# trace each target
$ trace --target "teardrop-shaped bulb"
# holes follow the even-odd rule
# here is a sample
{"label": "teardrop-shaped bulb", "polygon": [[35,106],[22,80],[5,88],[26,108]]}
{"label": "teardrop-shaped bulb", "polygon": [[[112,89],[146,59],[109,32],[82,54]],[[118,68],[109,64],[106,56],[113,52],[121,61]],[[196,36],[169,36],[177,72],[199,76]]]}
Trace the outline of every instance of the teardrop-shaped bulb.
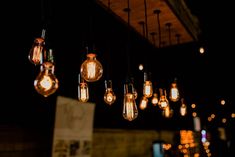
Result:
{"label": "teardrop-shaped bulb", "polygon": [[43,38],[36,38],[34,41],[32,48],[31,48],[29,53],[28,58],[30,62],[36,65],[39,65],[41,62],[42,58],[42,54],[45,48],[44,49],[45,45],[45,42]]}
{"label": "teardrop-shaped bulb", "polygon": [[157,93],[154,93],[151,101],[154,106],[156,106],[158,104],[158,100]]}
{"label": "teardrop-shaped bulb", "polygon": [[162,110],[162,113],[165,118],[171,118],[173,115],[173,110],[169,107],[171,106],[168,106]]}
{"label": "teardrop-shaped bulb", "polygon": [[140,109],[143,110],[147,108],[148,100],[144,95],[141,99],[139,106]]}
{"label": "teardrop-shaped bulb", "polygon": [[34,87],[37,92],[45,97],[46,97],[54,93],[55,93],[59,86],[58,84],[59,82],[55,75],[54,74],[54,64],[50,62],[44,62],[41,66],[40,72],[36,78],[34,82]]}
{"label": "teardrop-shaped bulb", "polygon": [[166,91],[165,89],[163,94],[163,89],[159,89],[160,93],[160,97],[158,103],[160,109],[164,109],[168,107],[169,106],[169,102],[166,97]]}
{"label": "teardrop-shaped bulb", "polygon": [[138,114],[138,109],[136,104],[135,99],[133,92],[133,84],[129,83],[124,85],[124,93],[123,110],[123,115],[124,119],[129,120],[127,121],[132,121],[137,118]]}
{"label": "teardrop-shaped bulb", "polygon": [[113,93],[112,85],[112,81],[110,80],[107,81],[106,79],[105,84],[105,89],[104,100],[107,104],[112,105],[115,101],[116,100],[116,96],[114,92]]}
{"label": "teardrop-shaped bulb", "polygon": [[101,64],[96,58],[96,54],[92,53],[88,53],[87,55],[87,59],[82,63],[80,70],[81,75],[83,78],[84,79],[88,82],[93,82],[97,81],[102,77],[103,73],[103,68]]}
{"label": "teardrop-shaped bulb", "polygon": [[46,51],[45,48],[45,34],[46,30],[44,28],[42,31],[41,37],[39,37],[35,39],[31,49],[30,50],[28,56],[29,61],[34,64],[37,65],[43,64],[42,63],[42,56],[44,55],[43,52]]}
{"label": "teardrop-shaped bulb", "polygon": [[169,97],[171,101],[175,102],[179,100],[180,97],[179,92],[177,85],[176,81],[175,83],[174,81],[171,85]]}
{"label": "teardrop-shaped bulb", "polygon": [[82,102],[87,102],[89,99],[89,90],[88,86],[86,82],[81,82],[78,87],[78,100]]}
{"label": "teardrop-shaped bulb", "polygon": [[150,81],[145,81],[143,85],[143,95],[148,98],[152,96],[153,92],[152,82]]}

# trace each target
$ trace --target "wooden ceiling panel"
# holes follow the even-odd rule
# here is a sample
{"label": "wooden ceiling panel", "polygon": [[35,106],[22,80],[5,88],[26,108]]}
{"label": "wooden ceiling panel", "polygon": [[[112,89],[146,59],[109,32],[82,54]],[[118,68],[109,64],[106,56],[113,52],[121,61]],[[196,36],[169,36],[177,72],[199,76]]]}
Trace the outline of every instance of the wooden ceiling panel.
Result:
{"label": "wooden ceiling panel", "polygon": [[[146,11],[145,9],[145,0],[129,0],[129,6],[131,11],[130,14],[130,26],[135,30],[142,36],[148,39],[150,43],[151,43],[157,47],[171,46],[172,45],[190,42],[197,40],[199,35],[200,31],[198,24],[197,18],[191,15],[183,0],[178,0],[177,3],[173,0],[146,0]],[[109,9],[122,20],[127,23],[128,19],[128,14],[123,10],[128,7],[128,0],[97,0],[98,3],[107,9]],[[161,11],[159,15],[160,27],[160,34],[158,30],[157,14],[153,11],[157,9]],[[147,24],[147,29],[144,29],[140,22],[144,22],[144,28]],[[166,25],[166,23],[171,23],[170,30]],[[156,35],[150,35],[154,33]],[[159,41],[163,41],[160,44]],[[145,12],[147,13],[145,17]],[[161,36],[158,35],[161,34]]]}

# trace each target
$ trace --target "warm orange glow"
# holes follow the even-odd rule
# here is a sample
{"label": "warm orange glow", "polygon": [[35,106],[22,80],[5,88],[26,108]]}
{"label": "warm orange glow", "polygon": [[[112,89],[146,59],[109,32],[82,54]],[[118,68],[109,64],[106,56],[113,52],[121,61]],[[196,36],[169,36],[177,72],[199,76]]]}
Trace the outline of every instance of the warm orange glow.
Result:
{"label": "warm orange glow", "polygon": [[191,107],[192,108],[196,108],[196,104],[192,104]]}
{"label": "warm orange glow", "polygon": [[103,73],[103,68],[101,64],[96,58],[96,54],[92,53],[88,53],[90,54],[87,54],[87,58],[82,64],[80,70],[80,72],[82,76],[82,78],[88,82],[94,82],[98,80],[102,77]]}
{"label": "warm orange glow", "polygon": [[180,96],[179,97],[179,92],[176,82],[175,82],[171,84],[170,95],[169,96],[170,100],[174,102],[178,101]]}
{"label": "warm orange glow", "polygon": [[135,101],[135,97],[133,93],[133,90],[134,88],[132,83],[127,83],[125,84],[124,85],[124,93],[123,108],[123,112],[122,112],[124,119],[129,120],[127,121],[132,121],[137,118],[138,114],[138,109]]}
{"label": "warm orange glow", "polygon": [[148,102],[148,100],[144,95],[141,99],[140,103],[139,108],[142,110],[146,109]]}
{"label": "warm orange glow", "polygon": [[59,86],[58,83],[59,83],[57,78],[55,77],[54,72],[54,67],[53,63],[49,62],[45,62],[41,65],[41,69],[40,72],[36,78],[34,82],[34,87],[37,92],[45,97],[46,97],[52,94],[57,90]]}
{"label": "warm orange glow", "polygon": [[225,100],[221,100],[220,104],[221,102],[221,105],[225,105]]}

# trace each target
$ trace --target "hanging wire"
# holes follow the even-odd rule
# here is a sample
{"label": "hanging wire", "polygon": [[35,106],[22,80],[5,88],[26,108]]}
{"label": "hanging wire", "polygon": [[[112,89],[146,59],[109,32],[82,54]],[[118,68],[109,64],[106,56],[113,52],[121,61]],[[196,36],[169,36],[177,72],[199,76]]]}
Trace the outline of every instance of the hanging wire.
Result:
{"label": "hanging wire", "polygon": [[[110,46],[111,42],[111,35],[112,37],[111,33],[112,35],[111,27],[111,23],[109,23],[108,28],[108,33],[109,31],[108,35],[107,46],[108,44],[107,49],[107,61],[106,66],[107,70],[106,74],[107,80],[111,79],[109,77],[111,76],[111,72],[110,68],[111,62],[110,63],[111,58],[110,54],[111,50]],[[111,10],[111,4],[110,0],[108,0],[108,10]]]}
{"label": "hanging wire", "polygon": [[160,19],[159,14],[162,12],[160,10],[156,9],[155,11],[154,9],[154,14],[158,15],[157,16],[157,19],[158,31],[159,42],[158,47],[160,48],[162,43],[161,38],[161,30],[160,23]]}
{"label": "hanging wire", "polygon": [[146,0],[144,0],[144,6],[145,10],[144,8],[145,12],[145,27],[146,37],[148,40],[148,24],[147,11],[147,5]]}
{"label": "hanging wire", "polygon": [[130,64],[131,66],[130,59],[130,33],[131,29],[130,22],[130,10],[131,12],[130,8],[130,4],[129,0],[127,0],[127,8],[124,9],[125,12],[127,12],[127,54],[126,52],[127,56],[127,76],[129,76],[131,72],[131,69]]}

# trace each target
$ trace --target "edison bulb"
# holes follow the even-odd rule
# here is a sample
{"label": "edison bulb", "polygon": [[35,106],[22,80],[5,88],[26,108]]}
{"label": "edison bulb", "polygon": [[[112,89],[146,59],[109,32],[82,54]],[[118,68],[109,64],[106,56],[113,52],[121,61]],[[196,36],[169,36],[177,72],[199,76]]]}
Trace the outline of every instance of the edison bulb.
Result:
{"label": "edison bulb", "polygon": [[166,90],[164,90],[164,94],[162,89],[159,89],[160,93],[160,97],[158,102],[159,108],[164,109],[168,107],[169,106],[169,102],[166,97]]}
{"label": "edison bulb", "polygon": [[138,109],[135,101],[135,97],[133,93],[133,84],[129,83],[124,85],[124,93],[123,110],[123,115],[124,119],[129,120],[127,121],[132,121],[137,118],[138,114]]}
{"label": "edison bulb", "polygon": [[173,111],[170,107],[169,104],[162,112],[163,116],[166,118],[171,118],[173,115]]}
{"label": "edison bulb", "polygon": [[155,93],[154,92],[153,97],[151,101],[154,106],[156,106],[158,104],[158,100],[157,93]]}
{"label": "edison bulb", "polygon": [[181,102],[180,111],[181,116],[185,116],[187,113],[187,107],[184,101],[184,98],[181,98]]}
{"label": "edison bulb", "polygon": [[39,65],[41,62],[41,57],[44,49],[45,43],[44,38],[36,38],[34,41],[32,48],[31,48],[29,53],[28,58],[30,62],[36,65]]}
{"label": "edison bulb", "polygon": [[142,111],[143,110],[147,108],[148,100],[144,95],[141,99],[139,107]]}
{"label": "edison bulb", "polygon": [[106,90],[104,96],[104,101],[108,104],[110,105],[114,103],[116,99],[116,96],[113,91],[112,86],[112,81],[110,80],[106,81],[105,82],[105,88]]}
{"label": "edison bulb", "polygon": [[37,92],[45,97],[46,97],[52,94],[57,90],[59,86],[58,84],[58,80],[54,74],[54,67],[53,63],[49,62],[44,62],[41,66],[40,72],[38,76],[36,78],[34,82],[34,85],[35,89]]}
{"label": "edison bulb", "polygon": [[89,99],[89,90],[88,86],[86,82],[81,82],[80,84],[79,82],[78,91],[78,100],[82,102],[87,102]]}
{"label": "edison bulb", "polygon": [[182,104],[180,108],[180,112],[181,116],[185,116],[187,112],[187,108],[185,104]]}
{"label": "edison bulb", "polygon": [[174,81],[171,85],[170,93],[169,97],[171,101],[175,102],[179,100],[180,96],[179,95],[179,91],[176,83]]}
{"label": "edison bulb", "polygon": [[127,93],[124,97],[123,115],[124,118],[129,121],[132,121],[137,118],[138,114],[138,111],[134,97],[134,95],[130,93]]}
{"label": "edison bulb", "polygon": [[143,85],[143,95],[148,98],[152,96],[153,92],[152,82],[150,81],[145,81]]}
{"label": "edison bulb", "polygon": [[93,82],[97,81],[102,77],[103,73],[103,68],[101,64],[96,58],[96,54],[92,53],[88,53],[87,55],[87,59],[82,63],[80,70],[80,72],[83,78],[84,79],[88,82]]}

